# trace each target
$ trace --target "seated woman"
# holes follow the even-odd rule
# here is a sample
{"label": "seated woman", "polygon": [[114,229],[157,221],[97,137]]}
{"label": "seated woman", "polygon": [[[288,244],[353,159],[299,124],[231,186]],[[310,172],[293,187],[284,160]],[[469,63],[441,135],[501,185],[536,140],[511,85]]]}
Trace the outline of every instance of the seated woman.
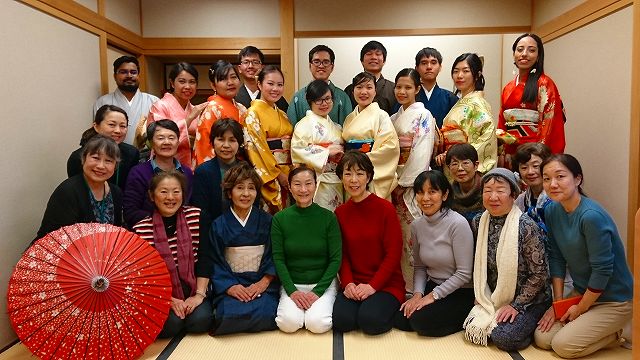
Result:
{"label": "seated woman", "polygon": [[283,210],[274,216],[271,230],[273,259],[277,273],[283,287],[275,320],[280,330],[290,333],[304,327],[314,333],[323,333],[331,329],[333,306],[337,292],[337,282],[336,277],[341,261],[342,248],[340,228],[334,213],[312,202],[316,186],[315,171],[303,164],[289,172],[289,182],[296,204]]}
{"label": "seated woman", "polygon": [[193,173],[188,164],[181,164],[176,158],[179,136],[179,129],[176,123],[171,120],[163,119],[150,124],[146,132],[147,142],[151,146],[154,156],[149,160],[132,168],[127,179],[127,186],[124,192],[123,204],[125,221],[128,226],[132,226],[146,217],[152,215],[154,208],[153,204],[148,194],[149,184],[154,175],[164,171],[175,170],[181,172],[185,176],[187,183],[186,191],[183,195],[185,202],[189,202]]}
{"label": "seated woman", "polygon": [[563,299],[562,290],[566,268],[571,275],[576,294],[582,296],[578,304],[570,306],[564,315],[555,314],[552,306],[540,322],[535,334],[536,345],[544,349],[551,349],[564,358],[575,358],[585,356],[605,347],[619,345],[622,341],[621,330],[632,319],[633,278],[626,261],[624,246],[613,219],[601,205],[584,195],[581,187],[584,177],[579,161],[568,154],[556,154],[542,162],[543,188],[553,201],[545,210],[545,223],[548,229],[549,267],[556,301]]}
{"label": "seated woman", "polygon": [[276,106],[277,101],[282,98],[284,83],[284,76],[280,69],[273,65],[268,65],[262,69],[258,76],[258,87],[262,98],[253,100],[246,116],[245,123],[248,158],[255,168],[260,177],[263,184],[260,190],[264,201],[270,213],[274,214],[286,207],[288,190],[287,175],[291,164],[290,145],[293,128],[285,113]]}
{"label": "seated woman", "polygon": [[229,118],[244,124],[247,109],[241,104],[236,102],[234,99],[242,85],[239,79],[239,74],[237,69],[227,61],[219,60],[209,68],[209,78],[211,86],[215,94],[207,99],[208,103],[198,122],[194,147],[194,168],[216,156],[210,140],[210,133],[213,126],[219,119]]}
{"label": "seated woman", "polygon": [[495,126],[490,106],[484,97],[483,91],[485,84],[482,61],[476,53],[465,53],[456,58],[452,66],[451,75],[456,87],[456,95],[460,93],[461,97],[444,119],[441,131],[443,139],[441,154],[436,157],[437,164],[441,166],[445,163],[446,153],[453,144],[470,143],[476,150],[479,158],[478,171],[483,174],[496,166],[497,160],[497,140],[495,132]]}
{"label": "seated woman", "polygon": [[392,327],[394,317],[405,297],[405,286],[400,266],[402,247],[402,234],[395,208],[392,204],[367,190],[369,184],[374,176],[374,167],[368,156],[361,152],[353,150],[347,152],[339,163],[336,171],[343,183],[345,190],[351,197],[348,201],[336,209],[336,215],[341,229],[343,241],[343,256],[339,274],[342,292],[337,295],[333,310],[333,328],[344,333],[360,328],[365,334],[376,335],[389,331]]}
{"label": "seated woman", "polygon": [[113,174],[107,181],[118,186],[121,190],[125,191],[126,181],[131,168],[137,165],[140,157],[139,151],[131,145],[124,142],[128,128],[128,120],[127,113],[122,109],[113,105],[103,105],[96,111],[93,126],[83,133],[80,143],[80,148],[71,153],[67,162],[67,173],[68,177],[72,177],[83,172],[82,158],[83,148],[89,139],[98,134],[111,138],[117,143],[120,155],[120,160]]}
{"label": "seated woman", "polygon": [[183,174],[173,169],[155,174],[149,185],[149,196],[155,207],[152,215],[142,220],[133,226],[133,230],[143,239],[156,249],[165,262],[170,275],[172,286],[171,310],[160,334],[159,338],[171,338],[182,332],[195,333],[201,333],[209,330],[212,322],[212,309],[211,304],[205,293],[210,279],[200,273],[198,264],[199,230],[198,226],[200,210],[194,207],[184,206],[184,196],[186,189],[186,179]]}
{"label": "seated woman", "polygon": [[422,336],[445,336],[462,330],[462,324],[474,304],[474,295],[472,277],[474,244],[473,235],[467,221],[462,215],[450,210],[452,201],[451,186],[442,172],[435,170],[420,173],[413,184],[417,202],[424,214],[411,224],[411,241],[413,245],[414,263],[414,289],[412,298],[403,303],[396,317],[396,326],[403,330],[413,330]]}
{"label": "seated woman", "polygon": [[222,182],[224,195],[229,199],[231,206],[212,223],[210,245],[212,249],[213,273],[211,280],[213,284],[214,294],[215,319],[212,334],[217,335],[241,332],[256,332],[277,329],[275,319],[279,293],[279,283],[275,281],[276,274],[271,253],[271,216],[254,205],[257,194],[262,184],[260,178],[251,165],[246,162],[240,162],[226,172]]}
{"label": "seated woman", "polygon": [[110,184],[107,180],[112,177],[120,159],[120,150],[115,141],[102,135],[95,135],[84,144],[80,157],[82,172],[63,181],[55,190],[49,199],[36,239],[43,237],[48,233],[64,226],[80,223],[88,223],[93,222],[106,223],[122,226],[122,193],[116,185]]}
{"label": "seated woman", "polygon": [[391,193],[398,184],[396,170],[400,153],[398,136],[389,116],[374,100],[376,93],[375,77],[367,72],[362,72],[354,77],[352,82],[353,88],[353,95],[357,103],[352,113],[347,116],[344,123],[342,136],[345,142],[345,149],[358,150],[367,154],[375,169],[375,177],[371,179],[370,190],[379,197],[390,200]]}
{"label": "seated woman", "polygon": [[306,98],[310,108],[305,116],[296,124],[291,143],[291,155],[293,164],[306,164],[312,167],[316,174],[317,180],[314,198],[314,202],[323,207],[332,211],[338,206],[344,202],[344,191],[340,180],[335,173],[335,169],[344,151],[341,126],[330,119],[329,114],[333,106],[333,94],[329,84],[322,80],[314,80],[307,86]]}
{"label": "seated woman", "polygon": [[470,224],[475,217],[484,211],[482,195],[482,177],[478,170],[478,155],[476,150],[471,144],[454,144],[447,152],[445,162],[450,174],[453,178],[452,187],[453,202],[451,208],[465,217]]}
{"label": "seated woman", "polygon": [[550,305],[551,295],[548,283],[548,272],[543,232],[531,218],[513,203],[519,192],[518,182],[513,172],[503,168],[489,170],[482,178],[484,208],[488,209],[473,220],[472,229],[477,239],[475,253],[473,279],[476,304],[472,309],[464,322],[465,338],[473,343],[486,346],[489,339],[500,349],[506,351],[521,350],[529,345],[537,323]]}

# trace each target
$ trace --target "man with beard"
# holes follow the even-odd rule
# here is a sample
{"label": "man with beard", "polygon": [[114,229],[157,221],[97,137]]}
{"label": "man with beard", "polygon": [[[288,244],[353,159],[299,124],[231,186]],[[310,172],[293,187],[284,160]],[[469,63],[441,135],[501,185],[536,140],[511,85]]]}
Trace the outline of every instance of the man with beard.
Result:
{"label": "man with beard", "polygon": [[97,109],[106,104],[118,106],[126,111],[128,118],[128,127],[126,136],[124,142],[136,146],[134,142],[137,128],[139,123],[145,120],[151,106],[158,98],[153,95],[139,91],[139,64],[137,58],[132,56],[121,56],[113,62],[114,72],[114,79],[117,85],[117,89],[112,93],[101,96],[94,105],[94,117]]}
{"label": "man with beard", "polygon": [[[264,65],[265,57],[261,50],[260,50],[254,46],[246,46],[238,53],[238,68],[243,85],[240,88],[235,98],[235,101],[242,104],[248,109],[251,105],[251,101],[260,98],[260,92],[257,85],[257,77]],[[276,103],[277,107],[286,113],[289,105],[283,95]]]}

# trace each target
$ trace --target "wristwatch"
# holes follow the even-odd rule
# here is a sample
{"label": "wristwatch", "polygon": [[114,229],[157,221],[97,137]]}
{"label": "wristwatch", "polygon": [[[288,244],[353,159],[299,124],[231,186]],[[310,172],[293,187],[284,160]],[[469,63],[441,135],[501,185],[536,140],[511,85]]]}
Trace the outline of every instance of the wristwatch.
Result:
{"label": "wristwatch", "polygon": [[435,300],[439,300],[440,298],[440,296],[434,291],[432,291],[432,295],[434,299]]}

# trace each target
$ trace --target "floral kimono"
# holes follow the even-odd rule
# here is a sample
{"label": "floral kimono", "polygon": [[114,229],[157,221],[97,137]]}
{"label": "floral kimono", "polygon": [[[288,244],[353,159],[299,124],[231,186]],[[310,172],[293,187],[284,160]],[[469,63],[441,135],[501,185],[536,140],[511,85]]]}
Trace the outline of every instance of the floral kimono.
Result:
{"label": "floral kimono", "polygon": [[342,137],[345,141],[345,150],[358,149],[368,155],[374,167],[374,176],[369,189],[379,197],[389,200],[391,193],[398,184],[396,170],[400,153],[398,137],[388,114],[384,111],[374,102],[361,111],[357,105],[354,110],[345,120]]}
{"label": "floral kimono", "polygon": [[399,217],[403,235],[403,250],[401,262],[402,271],[407,290],[413,291],[413,262],[412,245],[410,241],[411,230],[410,225],[414,220],[421,216],[422,212],[416,202],[413,186],[416,177],[422,172],[428,170],[433,150],[435,131],[435,120],[422,102],[416,102],[405,109],[401,106],[397,113],[390,117],[399,139],[400,155],[396,172],[398,177],[398,186],[393,190],[392,199]]}
{"label": "floral kimono", "polygon": [[194,106],[189,102],[185,108],[181,106],[176,98],[172,94],[167,92],[163,97],[152,105],[148,117],[148,124],[158,120],[167,119],[173,120],[177,124],[180,131],[178,150],[176,156],[180,163],[188,165],[192,164],[192,154],[189,135],[195,133],[196,125],[195,120],[187,129],[187,124],[185,120],[192,110]]}
{"label": "floral kimono", "polygon": [[317,185],[314,200],[317,204],[329,210],[334,211],[336,207],[344,202],[344,195],[342,183],[336,174],[337,158],[330,157],[328,146],[332,144],[342,144],[342,127],[338,124],[333,122],[329,117],[321,117],[308,110],[305,117],[296,124],[291,143],[291,157],[294,164],[304,163],[315,170],[317,179]]}
{"label": "floral kimono", "polygon": [[444,149],[445,151],[455,144],[462,143],[468,143],[475,147],[478,154],[479,164],[478,170],[483,174],[495,167],[497,162],[497,141],[495,131],[495,127],[492,116],[490,106],[483,96],[483,91],[474,91],[461,98],[457,102],[444,119],[441,131],[444,139]]}
{"label": "floral kimono", "polygon": [[262,99],[252,101],[245,120],[246,142],[246,149],[250,161],[263,182],[261,190],[262,197],[272,214],[285,208],[286,198],[283,198],[283,191],[277,179],[280,173],[288,174],[291,162],[290,151],[290,144],[293,128],[287,118],[286,113],[274,106],[272,107]]}
{"label": "floral kimono", "polygon": [[243,124],[247,110],[242,104],[238,103],[233,99],[227,99],[218,95],[214,95],[208,99],[208,104],[197,123],[197,128],[194,147],[194,157],[193,168],[214,157],[215,155],[210,139],[211,128],[217,120],[225,118],[230,118]]}

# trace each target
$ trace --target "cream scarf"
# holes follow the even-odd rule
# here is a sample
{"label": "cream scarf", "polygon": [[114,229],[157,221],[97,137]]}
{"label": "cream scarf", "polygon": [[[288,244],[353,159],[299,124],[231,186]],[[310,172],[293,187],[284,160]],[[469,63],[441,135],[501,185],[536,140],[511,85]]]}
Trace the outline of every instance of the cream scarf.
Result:
{"label": "cream scarf", "polygon": [[488,235],[490,215],[486,210],[482,215],[479,223],[474,266],[474,291],[476,300],[478,304],[473,307],[463,325],[465,329],[465,338],[472,343],[486,346],[492,330],[497,326],[496,319],[496,313],[501,307],[510,303],[514,298],[517,281],[519,222],[522,211],[514,204],[507,217],[505,223],[500,233],[496,257],[498,276],[495,290],[492,294],[487,284],[487,255]]}

